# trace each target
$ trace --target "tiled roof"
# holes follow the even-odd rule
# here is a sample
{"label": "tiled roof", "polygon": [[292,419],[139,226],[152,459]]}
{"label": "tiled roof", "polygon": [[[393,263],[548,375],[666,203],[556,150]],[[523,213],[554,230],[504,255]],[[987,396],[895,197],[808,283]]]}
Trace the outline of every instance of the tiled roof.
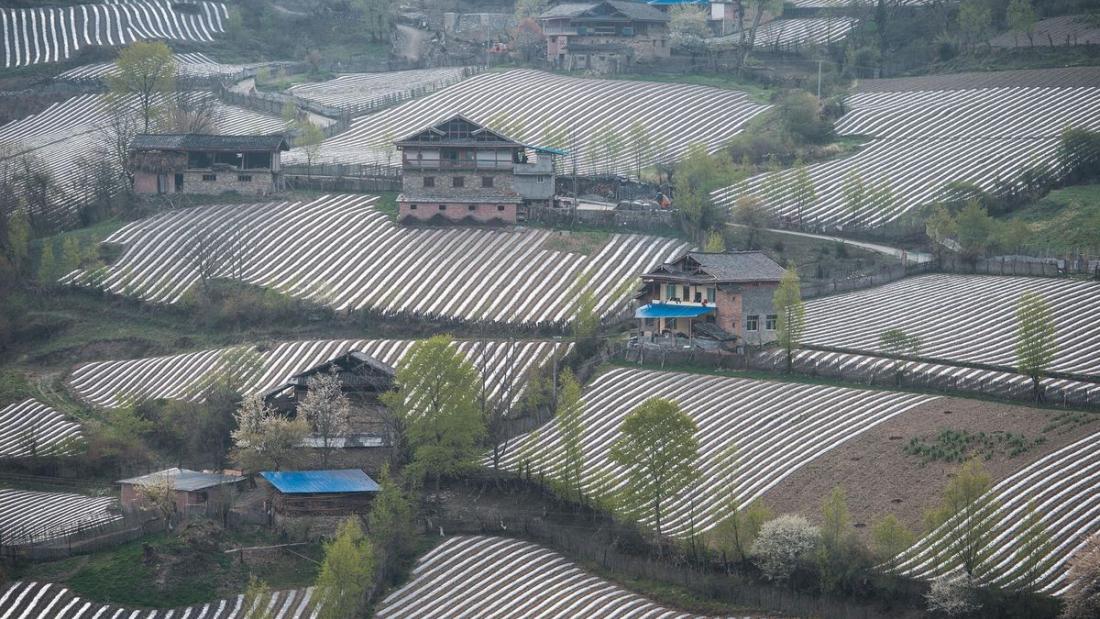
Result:
{"label": "tiled roof", "polygon": [[570,17],[578,17],[602,4],[609,5],[628,18],[640,21],[668,21],[669,17],[659,10],[651,6],[642,3],[622,0],[605,0],[601,2],[586,2],[576,3],[570,2],[558,4],[539,15],[539,19]]}
{"label": "tiled roof", "polygon": [[682,278],[720,282],[778,282],[786,270],[761,251],[740,251],[723,253],[689,252],[673,263],[662,265],[646,274],[656,277]]}
{"label": "tiled roof", "polygon": [[137,134],[130,144],[130,150],[202,150],[225,151],[264,151],[289,150],[289,145],[282,134],[262,135],[216,135],[194,134]]}

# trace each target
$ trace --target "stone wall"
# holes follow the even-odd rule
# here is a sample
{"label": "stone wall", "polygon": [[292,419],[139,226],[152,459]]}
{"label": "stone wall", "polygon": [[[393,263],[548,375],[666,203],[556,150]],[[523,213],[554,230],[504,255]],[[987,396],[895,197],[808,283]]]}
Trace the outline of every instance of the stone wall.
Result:
{"label": "stone wall", "polygon": [[[406,168],[403,172],[402,191],[408,194],[433,194],[458,197],[491,195],[504,196],[517,196],[514,186],[512,171],[490,170],[441,170],[425,171]],[[492,178],[492,187],[486,187],[482,185],[483,178]],[[428,177],[434,179],[434,186],[426,187],[423,180]],[[462,178],[462,187],[454,187],[454,178]]]}
{"label": "stone wall", "polygon": [[[199,171],[188,171],[184,173],[183,193],[215,195],[230,191],[248,195],[267,195],[275,192],[274,175],[269,171]],[[203,180],[211,177],[215,180]]]}
{"label": "stone wall", "polygon": [[434,220],[445,220],[449,222],[488,223],[496,223],[515,224],[517,220],[517,204],[478,204],[447,202],[433,202],[429,203],[402,201],[399,205],[398,221],[402,223],[411,221],[422,222],[430,222]]}

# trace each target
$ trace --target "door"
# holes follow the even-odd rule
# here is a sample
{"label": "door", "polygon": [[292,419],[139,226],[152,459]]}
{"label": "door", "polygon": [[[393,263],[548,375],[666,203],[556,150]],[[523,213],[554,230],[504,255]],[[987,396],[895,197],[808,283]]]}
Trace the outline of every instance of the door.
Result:
{"label": "door", "polygon": [[183,191],[184,179],[184,174],[175,174],[175,184],[174,189],[177,193]]}

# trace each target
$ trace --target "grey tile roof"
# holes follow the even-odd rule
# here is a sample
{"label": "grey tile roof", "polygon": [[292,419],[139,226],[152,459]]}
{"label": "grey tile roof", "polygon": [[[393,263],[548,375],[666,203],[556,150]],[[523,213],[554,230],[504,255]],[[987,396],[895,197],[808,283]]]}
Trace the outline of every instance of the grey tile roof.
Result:
{"label": "grey tile roof", "polygon": [[602,4],[609,5],[628,18],[640,21],[649,21],[664,22],[669,20],[668,16],[660,10],[646,4],[624,0],[605,0],[601,2],[570,2],[558,4],[539,15],[539,19],[547,19],[567,17],[578,17]]}
{"label": "grey tile roof", "polygon": [[187,469],[171,468],[142,476],[121,480],[116,483],[143,486],[149,486],[162,484],[167,476],[175,490],[184,491],[194,491],[229,483],[236,483],[244,480],[244,477],[218,474],[214,473],[204,473]]}
{"label": "grey tile roof", "polygon": [[282,134],[260,135],[217,135],[195,134],[137,134],[130,144],[130,150],[203,150],[226,151],[264,151],[289,150],[289,145]]}
{"label": "grey tile roof", "polygon": [[689,252],[673,263],[662,265],[650,272],[647,276],[682,278],[704,281],[727,282],[731,283],[744,282],[778,282],[784,274],[785,269],[760,251],[740,251],[723,253]]}

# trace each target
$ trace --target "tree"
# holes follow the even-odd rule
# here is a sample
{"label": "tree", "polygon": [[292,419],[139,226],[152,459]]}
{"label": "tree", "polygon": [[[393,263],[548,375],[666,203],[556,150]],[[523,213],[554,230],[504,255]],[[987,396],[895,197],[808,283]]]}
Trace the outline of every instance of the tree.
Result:
{"label": "tree", "polygon": [[726,250],[726,246],[724,236],[720,230],[714,230],[709,233],[704,247],[704,251],[714,253],[724,253]]}
{"label": "tree", "polygon": [[526,18],[535,18],[542,14],[546,9],[550,0],[516,0],[515,5],[515,14],[517,21]]}
{"label": "tree", "polygon": [[888,514],[873,525],[871,532],[872,549],[877,560],[883,563],[892,561],[916,542],[914,534],[892,514]]}
{"label": "tree", "polygon": [[414,519],[414,508],[408,496],[391,474],[389,464],[384,464],[379,479],[380,490],[371,503],[371,509],[368,519],[368,530],[373,541],[379,572],[378,581],[393,584],[401,570],[402,563],[413,554],[415,542]]}
{"label": "tree", "polygon": [[679,211],[682,228],[697,242],[703,242],[709,231],[720,228],[724,224],[725,212],[716,205],[711,196],[711,191],[720,187],[728,185],[733,180],[734,172],[732,164],[725,153],[719,153],[713,156],[709,155],[705,146],[701,144],[693,144],[688,147],[687,154],[681,159],[676,169],[674,184],[676,200],[675,205]]}
{"label": "tree", "polygon": [[1041,381],[1056,353],[1055,326],[1049,307],[1044,299],[1037,293],[1028,291],[1022,294],[1017,302],[1016,315],[1016,344],[1015,349],[1018,371],[1030,377],[1032,382],[1034,396],[1037,402],[1042,401],[1042,388]]}
{"label": "tree", "polygon": [[1017,38],[1016,43],[1018,47],[1018,35],[1022,33],[1026,35],[1029,41],[1030,46],[1034,47],[1034,28],[1036,21],[1036,15],[1030,0],[1011,0],[1008,5],[1006,11],[1006,17],[1009,27],[1014,34],[1014,38]]}
{"label": "tree", "polygon": [[697,429],[693,420],[672,401],[653,397],[627,415],[622,424],[619,437],[613,444],[610,451],[610,460],[626,470],[628,503],[644,518],[652,520],[658,537],[662,536],[662,519],[667,501],[681,493],[699,478],[699,472],[695,464],[698,457],[698,442],[695,436]]}
{"label": "tree", "polygon": [[948,209],[942,203],[934,208],[932,215],[927,218],[925,224],[926,234],[932,245],[932,250],[938,261],[942,259],[943,251],[957,233],[957,222]]}
{"label": "tree", "polygon": [[733,220],[747,229],[747,236],[745,244],[748,249],[759,249],[759,237],[761,230],[766,228],[772,216],[759,197],[751,194],[741,194],[735,203],[733,213]]}
{"label": "tree", "polygon": [[750,54],[755,44],[757,30],[766,11],[776,17],[782,15],[783,7],[783,0],[742,0],[743,3],[747,3],[753,13],[753,18],[750,28],[744,29],[742,6],[738,6],[737,12],[739,21],[738,29],[741,33],[739,44],[739,56],[737,64],[739,74],[748,63]]}
{"label": "tree", "polygon": [[599,163],[602,174],[611,175],[616,171],[617,160],[622,150],[623,140],[616,126],[609,122],[596,131],[593,137],[593,143],[598,157],[593,163]]}
{"label": "tree", "polygon": [[307,119],[298,124],[298,134],[294,141],[294,145],[303,149],[307,162],[307,177],[311,178],[312,166],[320,157],[321,149],[325,136],[321,128]]}
{"label": "tree", "polygon": [[896,385],[900,386],[904,375],[906,363],[902,357],[907,356],[915,356],[920,353],[921,341],[919,337],[910,335],[898,328],[892,328],[880,334],[879,343],[881,348],[888,354],[895,358],[894,367]]}
{"label": "tree", "polygon": [[360,15],[360,22],[363,34],[372,42],[382,42],[387,40],[391,33],[393,26],[395,4],[388,0],[356,0],[355,7]]}
{"label": "tree", "polygon": [[1088,619],[1100,616],[1100,533],[1095,533],[1072,556],[1069,561],[1069,568],[1066,581],[1070,584],[1063,596],[1065,604],[1061,617],[1065,619]]}
{"label": "tree", "polygon": [[990,476],[979,461],[971,460],[962,465],[944,489],[940,505],[925,516],[928,531],[942,526],[944,546],[940,549],[939,564],[941,573],[960,564],[969,578],[976,577],[981,569],[994,520],[991,516],[995,510],[994,502],[987,494],[991,486]]}
{"label": "tree", "polygon": [[591,284],[591,273],[586,270],[578,274],[569,296],[575,300],[573,315],[571,326],[578,355],[582,358],[587,358],[596,353],[599,345],[599,330],[601,322],[597,307],[597,298]]}
{"label": "tree", "polygon": [[764,523],[774,518],[774,514],[759,500],[755,500],[742,509],[732,512],[716,526],[714,534],[717,546],[724,555],[739,563],[746,561],[750,558],[752,547]]}
{"label": "tree", "polygon": [[135,484],[135,488],[141,499],[142,503],[151,507],[161,516],[170,531],[173,527],[177,513],[174,481],[169,474],[159,474],[147,484]]}
{"label": "tree", "polygon": [[807,559],[818,543],[821,531],[800,515],[784,514],[763,524],[752,548],[753,559],[768,580],[782,581],[788,579],[797,567]]}
{"label": "tree", "polygon": [[867,195],[866,188],[860,175],[857,171],[853,169],[846,174],[842,188],[843,199],[846,208],[853,221],[857,221],[865,205]]}
{"label": "tree", "polygon": [[1040,580],[1056,547],[1045,527],[1034,500],[1030,500],[1018,539],[1018,547],[1016,553],[1017,565],[1023,567],[1019,585],[1025,591],[1036,592],[1041,584]]}
{"label": "tree", "polygon": [[799,345],[804,328],[805,309],[801,296],[800,282],[796,267],[793,263],[788,265],[773,296],[773,306],[777,314],[776,336],[779,344],[786,352],[786,370],[789,374],[793,369],[793,352]]}
{"label": "tree", "polygon": [[8,216],[7,223],[7,247],[11,262],[17,272],[24,272],[29,270],[28,260],[31,234],[31,228],[28,216],[25,211],[17,211]]}
{"label": "tree", "polygon": [[950,616],[957,616],[969,613],[979,608],[972,584],[965,575],[946,574],[934,579],[926,598],[929,610],[935,612],[941,612]]}
{"label": "tree", "polygon": [[307,380],[307,393],[298,406],[298,415],[308,421],[313,431],[321,440],[322,467],[327,467],[329,455],[334,447],[335,439],[347,433],[349,428],[350,412],[350,403],[347,396],[343,394],[338,374],[334,370],[329,373],[319,373]]}
{"label": "tree", "polygon": [[289,419],[267,407],[260,395],[254,394],[245,398],[235,416],[237,427],[231,434],[235,447],[235,458],[243,469],[249,471],[272,470],[277,471],[284,467],[293,467],[301,457],[301,444],[309,432],[309,424],[302,418]]}
{"label": "tree", "polygon": [[992,25],[992,13],[987,3],[983,0],[963,0],[960,4],[958,15],[958,23],[964,42],[970,50],[978,43],[986,38]]}
{"label": "tree", "polygon": [[987,253],[993,240],[996,221],[988,215],[986,208],[977,200],[970,200],[958,214],[956,218],[957,234],[961,254],[965,259],[973,261]]}
{"label": "tree", "polygon": [[266,582],[251,574],[243,599],[241,607],[245,614],[241,616],[250,619],[274,619],[273,607],[269,605],[272,591]]}
{"label": "tree", "polygon": [[364,534],[357,516],[349,516],[341,525],[335,538],[325,545],[325,554],[315,586],[320,619],[343,619],[360,616],[367,600],[367,595],[374,579],[375,559],[370,542]]}
{"label": "tree", "polygon": [[516,47],[521,54],[525,63],[529,63],[536,59],[545,56],[546,44],[546,39],[541,28],[536,20],[530,17],[520,19],[512,34],[512,37]]}
{"label": "tree", "polygon": [[673,6],[671,11],[669,25],[670,43],[673,47],[688,51],[691,55],[693,62],[698,54],[705,51],[706,45],[705,40],[710,34],[707,24],[707,16],[706,9],[698,6],[685,5]]}
{"label": "tree", "polygon": [[805,166],[799,163],[794,179],[793,190],[799,229],[803,229],[804,219],[804,211],[816,198],[816,191],[812,180]]}
{"label": "tree", "polygon": [[860,574],[863,567],[862,561],[865,557],[864,549],[855,536],[852,526],[845,493],[842,487],[836,485],[822,503],[822,525],[820,529],[820,542],[817,548],[817,562],[823,589],[835,590],[845,583],[853,581]]}
{"label": "tree", "polygon": [[439,335],[413,344],[399,363],[396,374],[397,390],[384,394],[381,399],[402,421],[412,455],[411,471],[419,478],[434,476],[437,489],[442,477],[454,474],[473,466],[479,457],[478,444],[486,432],[479,404],[479,379],[476,368],[464,359],[449,336]]}
{"label": "tree", "polygon": [[142,124],[142,133],[149,133],[152,124],[159,118],[164,106],[175,89],[175,77],[178,70],[170,49],[162,42],[136,41],[121,51],[116,62],[117,70],[107,78],[115,106],[122,107],[130,96],[136,98]]}
{"label": "tree", "polygon": [[652,156],[653,144],[653,139],[646,124],[640,120],[636,120],[629,126],[627,140],[628,148],[634,160],[636,175],[640,181],[645,161]]}
{"label": "tree", "polygon": [[579,503],[583,501],[582,477],[585,466],[583,443],[585,428],[583,415],[584,409],[581,387],[570,369],[566,368],[562,372],[559,380],[560,386],[555,423],[563,448],[563,461],[558,475],[562,488],[563,499]]}
{"label": "tree", "polygon": [[44,239],[40,248],[37,273],[39,285],[48,286],[55,284],[57,276],[53,250],[52,251],[53,243],[48,239]]}

